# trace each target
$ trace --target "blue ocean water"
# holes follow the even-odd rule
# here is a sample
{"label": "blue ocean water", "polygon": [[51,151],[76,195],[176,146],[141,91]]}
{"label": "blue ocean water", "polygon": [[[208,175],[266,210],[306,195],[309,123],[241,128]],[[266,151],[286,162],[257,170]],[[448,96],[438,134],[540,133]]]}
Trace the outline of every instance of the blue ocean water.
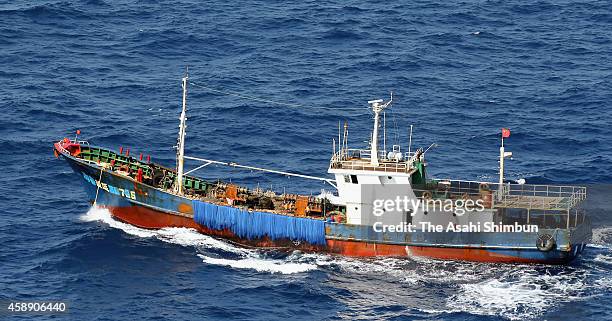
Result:
{"label": "blue ocean water", "polygon": [[[0,205],[0,300],[68,300],[70,313],[56,317],[77,320],[278,319],[509,320],[612,320],[612,203],[612,133],[612,61],[612,5],[607,1],[465,1],[453,3],[431,1],[364,3],[353,1],[264,1],[21,1],[0,1],[0,157]],[[500,265],[405,259],[352,259],[326,255],[294,253],[289,255],[241,248],[183,229],[143,230],[113,220],[105,210],[89,208],[81,180],[52,155],[51,143],[80,130],[84,138],[95,144],[151,154],[154,161],[173,165],[181,94],[180,79],[188,65],[190,74],[187,154],[325,176],[338,121],[348,120],[351,147],[362,147],[372,124],[366,100],[387,97],[392,90],[396,102],[387,114],[388,144],[407,145],[409,125],[414,125],[414,146],[440,145],[427,154],[433,176],[495,181],[500,127],[513,130],[505,146],[516,154],[508,166],[508,177],[533,183],[588,184],[595,239],[584,256],[569,266]],[[318,194],[323,186],[316,182],[210,168],[199,173],[206,178],[229,178],[240,183]],[[272,101],[248,100],[207,90],[202,86]]]}

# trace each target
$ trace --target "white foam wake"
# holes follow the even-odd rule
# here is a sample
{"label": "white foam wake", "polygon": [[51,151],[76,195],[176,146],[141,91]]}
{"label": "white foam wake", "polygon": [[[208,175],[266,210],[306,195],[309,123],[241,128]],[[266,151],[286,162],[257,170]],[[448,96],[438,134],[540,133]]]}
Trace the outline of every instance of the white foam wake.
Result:
{"label": "white foam wake", "polygon": [[119,221],[113,219],[110,212],[106,209],[98,207],[91,207],[88,212],[80,217],[81,220],[87,222],[99,221],[105,223],[111,227],[114,228],[120,229],[129,234],[134,235],[140,237],[151,237],[155,236],[154,231],[139,228]]}
{"label": "white foam wake", "polygon": [[497,279],[490,279],[485,281],[473,284],[464,284],[460,285],[460,292],[448,300],[447,306],[458,311],[465,311],[472,314],[485,315],[495,315],[504,317],[513,320],[517,320],[538,315],[547,308],[548,304],[552,303],[553,296],[557,296],[555,292],[549,293],[543,290],[540,286],[532,284],[526,280],[504,281]]}
{"label": "white foam wake", "polygon": [[608,264],[612,265],[612,255],[610,254],[597,254],[594,258],[593,260],[601,263]]}
{"label": "white foam wake", "polygon": [[232,259],[226,259],[209,257],[202,254],[198,254],[199,257],[203,259],[203,262],[214,265],[229,266],[238,269],[251,269],[260,272],[265,272],[286,274],[301,273],[317,269],[317,266],[313,264],[301,263],[293,263],[282,260],[263,259],[255,257],[248,257],[234,260]]}
{"label": "white foam wake", "polygon": [[317,265],[305,263],[295,263],[290,261],[296,258],[289,256],[287,260],[263,258],[257,250],[247,249],[235,246],[228,243],[200,233],[194,229],[188,228],[164,228],[156,230],[151,230],[139,228],[113,219],[110,212],[106,209],[98,207],[91,207],[88,212],[80,217],[81,220],[89,222],[94,221],[100,221],[110,226],[121,230],[128,234],[144,238],[154,237],[162,241],[183,246],[191,246],[201,248],[214,249],[238,255],[237,259],[214,258],[201,254],[197,254],[204,262],[208,264],[228,266],[240,269],[251,269],[260,272],[265,272],[286,274],[301,273],[316,269]]}
{"label": "white foam wake", "polygon": [[508,269],[500,276],[496,275],[479,282],[466,284],[460,284],[459,292],[448,299],[446,305],[453,311],[461,311],[479,315],[500,316],[507,319],[514,320],[530,319],[541,315],[565,303],[585,300],[591,297],[603,295],[609,291],[612,284],[612,277],[606,274],[602,275],[599,271],[592,270],[589,266],[580,269],[563,271],[564,267],[556,267],[550,269],[561,269],[553,273],[546,271],[538,271],[530,266],[523,265],[515,267],[505,266],[496,267],[497,271]]}
{"label": "white foam wake", "polygon": [[604,227],[602,228],[597,228],[593,229],[592,234],[593,232],[592,241],[593,245],[597,245],[609,248],[611,248],[609,242],[612,241],[612,227]]}
{"label": "white foam wake", "polygon": [[499,316],[512,320],[530,319],[542,315],[548,311],[567,302],[582,301],[594,296],[606,295],[612,288],[612,277],[609,273],[609,267],[612,263],[612,227],[593,229],[593,242],[582,259],[583,263],[576,267],[538,267],[527,265],[510,266],[506,265],[495,265],[492,273],[485,273],[481,270],[474,272],[481,277],[479,281],[459,284],[459,291],[448,299],[446,305],[451,311],[463,311],[473,314]]}

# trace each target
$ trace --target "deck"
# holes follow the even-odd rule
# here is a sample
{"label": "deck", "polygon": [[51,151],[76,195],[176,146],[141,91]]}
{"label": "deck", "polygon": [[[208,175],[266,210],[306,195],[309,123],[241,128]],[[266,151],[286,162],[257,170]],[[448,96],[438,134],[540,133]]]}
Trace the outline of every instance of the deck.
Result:
{"label": "deck", "polygon": [[505,184],[494,193],[493,197],[494,207],[501,208],[520,208],[542,210],[565,211],[577,207],[577,205],[586,199],[586,187],[570,186],[534,185]]}

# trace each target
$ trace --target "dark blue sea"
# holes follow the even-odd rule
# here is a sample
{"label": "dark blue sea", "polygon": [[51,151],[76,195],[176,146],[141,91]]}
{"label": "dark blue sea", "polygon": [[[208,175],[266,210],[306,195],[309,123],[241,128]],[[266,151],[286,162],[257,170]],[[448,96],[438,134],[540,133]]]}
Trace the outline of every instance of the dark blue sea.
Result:
{"label": "dark blue sea", "polygon": [[[0,1],[0,261],[0,301],[68,301],[68,314],[14,316],[10,319],[131,320],[559,320],[612,320],[612,40],[612,4],[608,1],[389,1],[364,3],[356,1],[140,1],[124,0],[54,1]],[[515,155],[507,164],[507,177],[537,184],[584,184],[589,186],[589,209],[594,227],[593,242],[582,257],[568,266],[501,265],[408,259],[356,259],[318,254],[286,254],[242,248],[184,229],[144,230],[113,220],[105,209],[89,208],[82,180],[52,154],[52,143],[81,130],[81,138],[101,146],[130,148],[132,154],[149,153],[154,161],[173,167],[181,99],[180,80],[189,66],[187,154],[325,177],[339,121],[349,121],[349,147],[365,147],[372,121],[366,101],[394,95],[394,104],[386,114],[387,144],[408,145],[409,125],[414,125],[413,146],[439,145],[426,153],[432,177],[496,181],[500,128],[510,128],[512,133],[505,145]],[[272,189],[318,194],[329,187],[318,182],[209,166],[198,175]]]}

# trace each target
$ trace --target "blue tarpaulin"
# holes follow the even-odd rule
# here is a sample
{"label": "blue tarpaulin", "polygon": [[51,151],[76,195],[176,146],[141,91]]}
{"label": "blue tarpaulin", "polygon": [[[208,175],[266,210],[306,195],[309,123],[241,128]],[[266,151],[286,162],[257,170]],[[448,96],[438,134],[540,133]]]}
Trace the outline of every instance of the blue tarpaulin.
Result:
{"label": "blue tarpaulin", "polygon": [[273,240],[284,239],[288,239],[294,241],[304,241],[314,245],[325,245],[325,224],[322,220],[289,216],[285,215],[262,212],[243,210],[235,207],[223,206],[195,200],[193,201],[194,215],[194,221],[199,224],[215,230],[229,229],[241,238],[252,239],[257,239],[266,236]]}

